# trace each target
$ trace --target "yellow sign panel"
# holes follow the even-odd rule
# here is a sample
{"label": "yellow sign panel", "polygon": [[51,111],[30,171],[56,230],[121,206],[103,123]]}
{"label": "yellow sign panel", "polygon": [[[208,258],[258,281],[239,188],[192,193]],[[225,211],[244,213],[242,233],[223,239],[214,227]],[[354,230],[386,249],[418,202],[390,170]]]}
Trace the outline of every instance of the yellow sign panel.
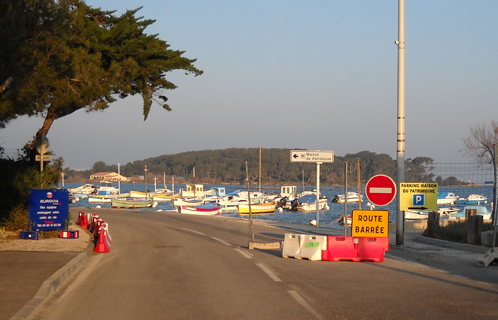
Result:
{"label": "yellow sign panel", "polygon": [[437,211],[437,205],[438,183],[400,183],[400,211],[413,210],[424,210]]}
{"label": "yellow sign panel", "polygon": [[352,210],[352,237],[388,237],[389,217],[389,210]]}

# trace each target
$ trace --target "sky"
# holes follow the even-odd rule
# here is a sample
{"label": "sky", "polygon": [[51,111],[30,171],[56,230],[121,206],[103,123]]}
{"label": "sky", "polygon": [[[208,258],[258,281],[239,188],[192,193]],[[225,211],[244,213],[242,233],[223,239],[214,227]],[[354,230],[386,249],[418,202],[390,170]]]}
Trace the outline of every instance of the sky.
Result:
{"label": "sky", "polygon": [[[158,105],[153,105],[147,121],[143,120],[142,97],[136,96],[118,101],[102,112],[79,111],[55,121],[47,136],[55,156],[64,158],[64,166],[76,169],[90,169],[98,160],[109,164],[124,164],[153,157],[190,151],[233,148],[283,148],[333,151],[337,157],[366,150],[397,158],[397,85],[398,47],[394,44],[398,37],[398,0],[357,0],[353,1],[323,0],[301,1],[262,0],[242,1],[236,0],[174,1],[156,0],[128,1],[105,1],[87,0],[88,5],[120,13],[143,6],[137,15],[157,21],[145,31],[166,41],[171,49],[185,51],[184,57],[197,59],[194,65],[205,73],[197,77],[176,70],[167,76],[179,88],[165,93],[172,111],[168,112]],[[405,158],[430,157],[437,163],[465,163],[473,161],[463,153],[463,138],[469,136],[471,127],[496,120],[498,72],[498,0],[405,0]],[[11,121],[0,133],[0,144],[10,155],[31,140],[41,126],[44,118],[24,117]]]}

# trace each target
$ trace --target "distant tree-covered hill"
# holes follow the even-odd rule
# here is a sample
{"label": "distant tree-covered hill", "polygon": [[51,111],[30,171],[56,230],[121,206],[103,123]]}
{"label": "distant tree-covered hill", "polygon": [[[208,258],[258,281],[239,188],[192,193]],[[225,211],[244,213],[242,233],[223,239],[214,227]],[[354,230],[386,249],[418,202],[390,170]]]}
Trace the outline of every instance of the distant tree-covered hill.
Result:
{"label": "distant tree-covered hill", "polygon": [[[164,155],[128,163],[120,167],[120,173],[127,177],[143,176],[147,165],[149,182],[155,177],[162,181],[163,174],[168,177],[168,183],[173,175],[178,178],[182,177],[188,182],[193,182],[193,168],[196,173],[196,182],[211,183],[229,183],[244,184],[246,176],[245,162],[248,161],[249,175],[249,180],[253,183],[259,182],[259,148],[233,148],[229,149],[194,151],[170,155]],[[366,183],[368,179],[377,174],[384,174],[396,179],[396,161],[386,154],[377,154],[366,150],[355,154],[347,154],[343,157],[335,155],[335,162],[321,165],[320,183],[331,185],[343,185],[345,173],[347,169],[348,184],[357,184],[358,160],[360,169],[362,183]],[[261,180],[263,184],[303,184],[311,185],[316,183],[316,165],[312,163],[290,163],[290,149],[261,149]],[[435,176],[431,173],[433,160],[426,157],[419,157],[406,160],[406,181],[421,182],[430,181]],[[95,163],[92,169],[84,171],[77,171],[67,168],[63,170],[67,181],[79,181],[88,180],[90,175],[99,172],[118,172],[118,165],[108,165],[101,161]]]}

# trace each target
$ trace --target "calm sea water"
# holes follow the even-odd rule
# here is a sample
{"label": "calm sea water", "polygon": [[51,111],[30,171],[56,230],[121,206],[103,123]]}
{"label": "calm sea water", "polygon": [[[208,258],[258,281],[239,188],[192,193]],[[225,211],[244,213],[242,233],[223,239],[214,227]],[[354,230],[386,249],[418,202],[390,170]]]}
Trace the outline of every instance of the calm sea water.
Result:
{"label": "calm sea water", "polygon": [[[337,194],[344,194],[344,186],[321,186],[320,192],[329,199],[328,203],[329,209],[320,211],[320,224],[325,224],[330,223],[336,220],[345,213],[345,204],[335,203],[329,201]],[[282,221],[296,223],[303,223],[308,224],[312,220],[316,219],[316,211],[307,213],[286,211],[280,212],[276,211],[274,214],[254,215],[253,219]],[[488,198],[487,210],[490,210],[490,203],[493,197],[493,187],[489,186],[477,187],[474,186],[470,187],[439,187],[438,192],[452,192],[461,197],[467,197],[470,193],[482,194]],[[214,187],[225,187],[227,193],[239,190],[243,191],[247,191],[247,186],[239,185],[204,185],[204,190],[208,190]],[[154,208],[138,209],[142,211],[156,211],[160,210],[166,212],[175,210],[171,202],[158,202],[158,206]],[[80,201],[69,206],[79,206],[91,208],[99,205],[103,208],[111,208],[111,203],[88,203],[88,199],[81,199]],[[121,193],[126,193],[132,190],[145,192],[145,184],[126,184],[121,184]],[[388,210],[391,222],[396,221],[396,200],[386,206],[380,207],[375,207],[376,210]],[[359,208],[358,203],[347,203],[348,214],[351,215],[351,211]],[[278,187],[264,186],[264,191],[278,193],[280,189],[279,185]],[[74,188],[82,185],[82,183],[65,183],[65,188]],[[239,217],[238,212],[224,212],[221,216]],[[181,188],[185,189],[185,184],[175,184],[175,190],[177,191]],[[362,210],[368,210],[367,201],[363,201],[362,206]],[[251,191],[259,191],[259,186],[251,186]],[[154,185],[148,184],[147,188],[149,191],[154,189]],[[357,192],[357,187],[349,187],[348,190]],[[306,190],[312,190],[317,187],[305,186]],[[366,200],[364,187],[362,187],[362,195]],[[298,191],[303,190],[298,185]],[[158,188],[163,187],[163,184],[157,186]],[[171,190],[171,185],[166,186]],[[116,183],[114,187],[119,187]]]}

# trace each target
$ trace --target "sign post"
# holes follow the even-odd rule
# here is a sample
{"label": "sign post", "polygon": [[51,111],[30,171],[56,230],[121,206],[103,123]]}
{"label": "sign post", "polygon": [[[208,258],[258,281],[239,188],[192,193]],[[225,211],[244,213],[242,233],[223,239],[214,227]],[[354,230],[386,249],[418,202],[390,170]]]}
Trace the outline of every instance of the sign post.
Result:
{"label": "sign post", "polygon": [[317,229],[319,226],[319,208],[320,186],[320,165],[323,163],[334,163],[334,151],[324,151],[316,150],[318,151],[302,150],[291,150],[290,155],[290,162],[299,162],[316,163],[317,167],[317,183],[316,206],[316,213],[317,217],[316,219],[316,223]]}
{"label": "sign post", "polygon": [[43,171],[43,162],[46,161],[50,161],[52,156],[48,155],[44,155],[49,151],[49,142],[45,135],[41,134],[36,143],[36,148],[40,155],[36,155],[35,159],[36,161],[40,161],[40,171]]}

